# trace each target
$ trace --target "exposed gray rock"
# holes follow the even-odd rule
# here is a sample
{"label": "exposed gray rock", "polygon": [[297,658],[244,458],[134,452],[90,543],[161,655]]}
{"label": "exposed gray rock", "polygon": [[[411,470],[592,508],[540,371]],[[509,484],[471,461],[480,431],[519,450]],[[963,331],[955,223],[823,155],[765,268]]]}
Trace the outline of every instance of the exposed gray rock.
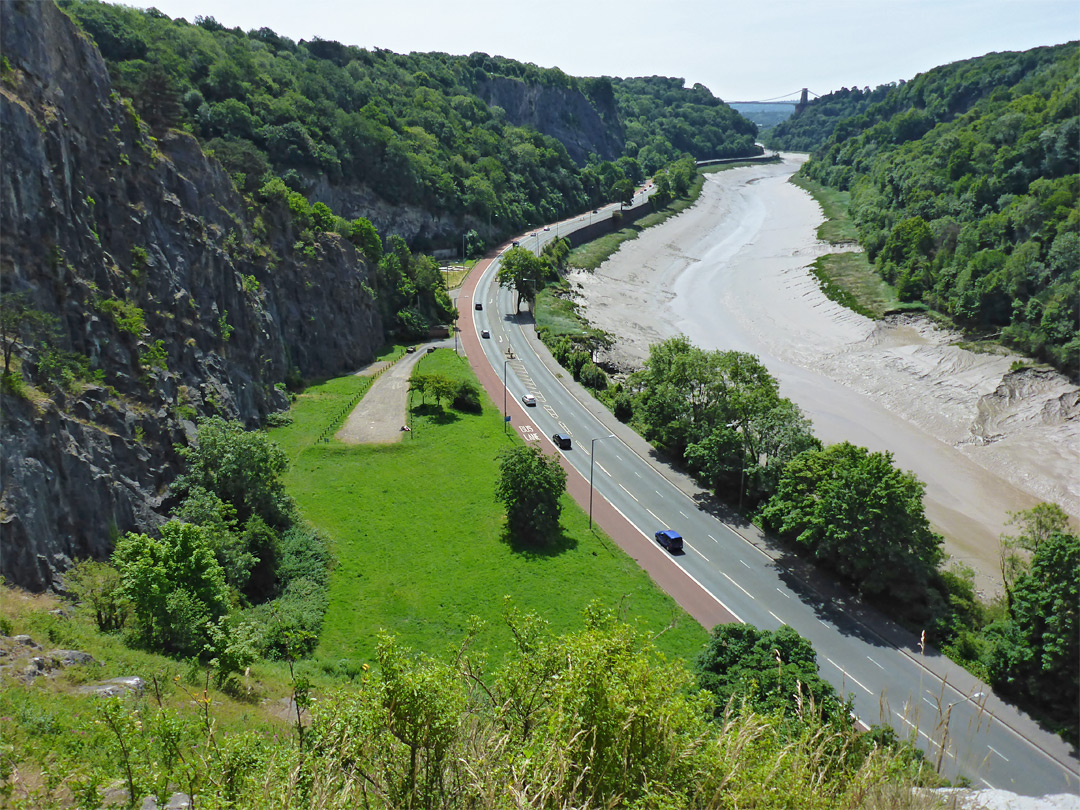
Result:
{"label": "exposed gray rock", "polygon": [[99,663],[90,654],[81,651],[67,650],[54,650],[47,653],[47,657],[57,664],[62,666],[83,665],[94,664]]}
{"label": "exposed gray rock", "polygon": [[116,697],[128,693],[132,693],[138,696],[144,691],[145,683],[141,677],[135,676],[125,676],[83,686],[80,690],[81,693],[105,697]]}
{"label": "exposed gray rock", "polygon": [[34,641],[29,635],[23,634],[12,636],[12,641],[19,645],[37,649],[41,646]]}
{"label": "exposed gray rock", "polygon": [[[162,810],[189,810],[192,806],[190,795],[178,792],[173,794]],[[149,796],[143,799],[141,806],[141,810],[158,810],[159,804],[156,796]]]}
{"label": "exposed gray rock", "polygon": [[613,95],[601,100],[588,98],[580,92],[563,87],[529,84],[521,80],[507,77],[487,77],[476,85],[475,92],[490,105],[501,107],[506,113],[507,119],[515,125],[531,127],[562,142],[571,158],[581,165],[585,164],[591,152],[607,160],[614,160],[622,154],[624,138]]}
{"label": "exposed gray rock", "polygon": [[[0,534],[3,538],[0,573],[11,583],[35,590],[60,586],[58,575],[80,557],[107,558],[117,533],[153,530],[170,510],[169,487],[181,467],[177,449],[191,442],[194,417],[219,414],[256,427],[267,413],[286,407],[288,397],[277,387],[293,369],[305,376],[333,376],[364,365],[382,343],[382,324],[367,283],[367,267],[348,241],[321,236],[310,256],[293,250],[297,237],[285,205],[262,212],[266,241],[256,244],[252,218],[225,171],[188,134],[172,131],[154,140],[112,88],[105,65],[94,46],[52,2],[4,2],[0,4],[0,50],[11,65],[0,100],[5,140],[0,159],[0,293],[25,292],[33,308],[58,318],[57,346],[103,372],[103,380],[58,389],[38,367],[39,353],[32,347],[15,355],[23,377],[41,393],[29,399],[0,392]],[[124,327],[112,313],[118,305],[141,310],[146,328]],[[166,354],[163,369],[145,358],[159,344]]]}

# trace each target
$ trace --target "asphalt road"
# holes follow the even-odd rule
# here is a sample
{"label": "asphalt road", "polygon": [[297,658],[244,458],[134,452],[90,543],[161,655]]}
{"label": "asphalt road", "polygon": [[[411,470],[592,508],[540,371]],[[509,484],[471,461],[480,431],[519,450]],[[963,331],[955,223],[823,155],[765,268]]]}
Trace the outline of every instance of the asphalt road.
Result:
{"label": "asphalt road", "polygon": [[[459,298],[463,345],[496,403],[503,402],[503,379],[509,428],[552,451],[551,434],[562,431],[573,436],[573,448],[560,452],[565,467],[577,473],[570,482],[571,495],[595,513],[596,520],[705,626],[732,618],[770,629],[789,624],[815,645],[822,675],[855,700],[855,713],[861,724],[890,723],[902,737],[912,737],[947,777],[966,776],[974,785],[1001,788],[1028,795],[1078,792],[1080,764],[1068,746],[994,695],[988,687],[932,649],[921,650],[918,641],[747,525],[733,526],[715,517],[708,498],[689,480],[660,462],[650,448],[565,375],[535,338],[530,313],[514,314],[513,294],[494,283],[498,258],[470,277]],[[659,528],[675,528],[685,537],[685,553],[673,557],[660,549],[651,538]],[[523,247],[538,248],[555,234],[554,227],[518,238]],[[587,216],[558,225],[560,235],[595,218]],[[520,398],[528,392],[537,397],[536,407],[524,407]],[[618,206],[606,206],[602,217]],[[486,328],[491,338],[478,337]]]}

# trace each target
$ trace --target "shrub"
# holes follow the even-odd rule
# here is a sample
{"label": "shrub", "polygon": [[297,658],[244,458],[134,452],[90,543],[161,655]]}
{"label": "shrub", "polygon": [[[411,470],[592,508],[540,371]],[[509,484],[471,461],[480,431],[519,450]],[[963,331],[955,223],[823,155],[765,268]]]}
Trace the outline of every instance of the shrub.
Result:
{"label": "shrub", "polygon": [[139,644],[148,648],[187,657],[202,655],[210,638],[210,626],[228,613],[229,595],[224,573],[202,528],[191,524],[170,521],[162,526],[159,539],[143,534],[128,533],[118,541],[112,559],[120,578],[119,595],[130,603],[134,622],[133,639]]}
{"label": "shrub", "polygon": [[81,607],[92,615],[99,629],[104,633],[122,629],[128,615],[129,605],[120,590],[121,578],[117,569],[107,563],[86,559],[75,563],[64,575],[63,579],[68,590]]}
{"label": "shrub", "polygon": [[608,381],[606,373],[591,361],[584,364],[581,369],[578,376],[581,383],[587,387],[601,392],[606,390],[608,386]]}
{"label": "shrub", "polygon": [[633,417],[633,401],[631,396],[625,392],[621,392],[614,398],[613,408],[613,412],[616,418],[625,423],[630,421]]}
{"label": "shrub", "polygon": [[453,408],[460,411],[472,413],[480,413],[482,409],[480,393],[476,385],[468,381],[463,381],[459,383],[453,399]]}

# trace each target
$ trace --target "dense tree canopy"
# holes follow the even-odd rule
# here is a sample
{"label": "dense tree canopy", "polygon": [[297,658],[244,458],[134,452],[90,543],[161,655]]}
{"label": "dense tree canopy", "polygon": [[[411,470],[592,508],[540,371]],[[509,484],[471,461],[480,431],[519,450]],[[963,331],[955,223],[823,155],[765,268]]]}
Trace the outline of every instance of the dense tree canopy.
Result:
{"label": "dense tree canopy", "polygon": [[506,507],[508,527],[513,536],[520,539],[545,541],[553,538],[558,529],[561,510],[561,497],[566,487],[566,473],[555,457],[547,456],[536,447],[517,445],[500,453],[500,476],[495,493],[496,499]]}
{"label": "dense tree canopy", "polygon": [[[701,158],[755,153],[756,128],[699,85],[685,90],[682,79],[577,79],[561,72],[482,53],[461,56],[369,50],[320,39],[296,42],[265,28],[248,31],[224,28],[211,17],[172,20],[155,10],[143,11],[86,0],[62,0],[61,5],[97,42],[119,92],[132,97],[139,113],[156,130],[184,126],[203,139],[246,192],[259,187],[268,169],[294,188],[310,194],[323,177],[333,185],[364,185],[391,203],[416,205],[438,216],[452,216],[490,236],[508,233],[625,196],[625,182],[634,183],[685,152]],[[616,162],[594,160],[585,170],[576,166],[559,140],[508,121],[506,111],[483,101],[482,88],[497,76],[580,95],[618,137],[625,129],[633,133]],[[351,218],[365,211],[341,211]]]}
{"label": "dense tree canopy", "polygon": [[699,685],[716,695],[717,713],[721,714],[730,701],[744,702],[756,711],[768,713],[778,710],[787,715],[796,715],[809,708],[812,701],[816,710],[830,720],[846,725],[850,711],[833,687],[819,676],[816,654],[810,643],[793,629],[785,625],[775,631],[762,630],[747,624],[736,623],[715,626],[708,644],[700,654],[695,665]]}
{"label": "dense tree canopy", "polygon": [[870,105],[880,102],[895,85],[880,85],[872,91],[868,88],[846,87],[811,100],[801,111],[795,113],[768,131],[765,140],[769,147],[784,150],[811,152],[820,147],[835,132],[839,122],[863,114]]}
{"label": "dense tree canopy", "polygon": [[808,547],[813,554],[867,595],[892,598],[912,611],[925,598],[930,577],[942,559],[941,538],[932,532],[923,510],[924,485],[910,473],[896,469],[890,453],[874,452],[845,442],[825,448],[805,451],[785,466],[775,493],[761,511],[766,525]]}
{"label": "dense tree canopy", "polygon": [[635,393],[634,419],[647,439],[682,460],[720,494],[749,495],[751,503],[772,493],[782,466],[805,449],[820,446],[808,421],[795,404],[779,396],[777,382],[755,356],[732,351],[705,351],[694,346],[682,335],[652,346],[644,368],[630,377],[629,386]]}
{"label": "dense tree canopy", "polygon": [[1011,606],[1007,617],[987,628],[986,633],[992,644],[988,658],[990,676],[995,686],[1015,695],[1068,725],[1073,740],[1078,734],[1076,710],[1080,697],[1080,542],[1076,534],[1055,530],[1042,538],[1037,545],[1028,571],[1019,577],[1012,591]]}
{"label": "dense tree canopy", "polygon": [[901,300],[923,302],[976,329],[997,332],[1009,343],[1075,376],[1080,370],[1080,338],[1076,314],[1080,305],[1080,206],[1080,49],[1075,43],[1023,52],[994,54],[938,68],[891,90],[859,116],[842,120],[804,170],[814,179],[851,193],[851,210],[859,229],[859,238],[881,276],[896,285]]}

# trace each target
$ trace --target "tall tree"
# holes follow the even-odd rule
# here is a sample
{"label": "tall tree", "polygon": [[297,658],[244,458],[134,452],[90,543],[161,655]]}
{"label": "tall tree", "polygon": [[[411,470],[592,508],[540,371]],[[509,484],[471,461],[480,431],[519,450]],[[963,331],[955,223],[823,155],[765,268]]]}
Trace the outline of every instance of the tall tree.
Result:
{"label": "tall tree", "polygon": [[785,468],[774,495],[762,509],[762,516],[768,526],[808,547],[812,553],[867,595],[892,598],[914,610],[922,605],[930,575],[942,559],[941,538],[931,530],[923,509],[924,484],[909,472],[896,469],[890,453],[874,452],[845,442],[820,450],[809,450],[796,457]]}
{"label": "tall tree", "polygon": [[543,540],[551,538],[558,529],[561,510],[560,499],[566,488],[566,473],[555,457],[545,455],[536,447],[515,446],[500,453],[500,477],[496,487],[495,497],[506,507],[509,528],[512,534],[522,539]]}

